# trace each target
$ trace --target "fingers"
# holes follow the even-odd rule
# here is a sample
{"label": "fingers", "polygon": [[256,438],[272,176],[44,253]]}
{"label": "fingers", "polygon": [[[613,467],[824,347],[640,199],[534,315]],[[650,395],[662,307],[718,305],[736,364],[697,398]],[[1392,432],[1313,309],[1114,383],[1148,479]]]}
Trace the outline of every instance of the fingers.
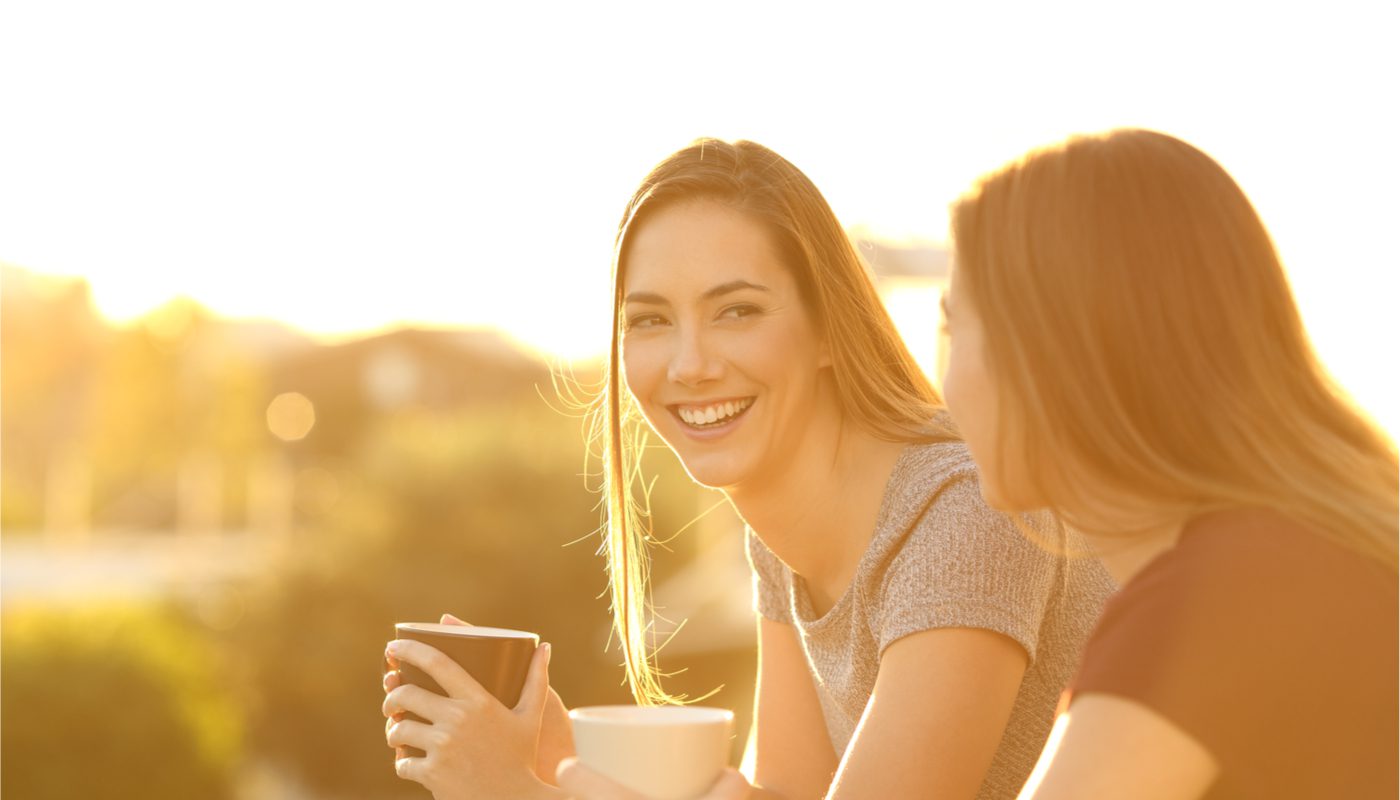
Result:
{"label": "fingers", "polygon": [[443,613],[440,618],[440,624],[449,625],[459,625],[471,627],[471,624],[460,619],[449,613]]}
{"label": "fingers", "polygon": [[556,778],[558,786],[576,800],[647,800],[643,796],[614,782],[580,763],[577,758],[572,757],[561,760],[556,773]]}
{"label": "fingers", "polygon": [[389,717],[410,712],[431,722],[440,721],[450,716],[451,703],[448,699],[421,687],[409,683],[397,687],[386,695],[381,708],[383,715]]}
{"label": "fingers", "polygon": [[388,656],[415,665],[440,685],[449,696],[458,699],[471,699],[479,701],[491,697],[469,673],[439,650],[419,641],[408,639],[397,639],[389,643],[386,652]]}
{"label": "fingers", "polygon": [[385,694],[402,684],[402,679],[400,673],[396,670],[392,670],[384,673],[382,682]]}
{"label": "fingers", "polygon": [[422,757],[406,757],[395,759],[395,771],[399,778],[423,783],[425,778],[426,758]]}
{"label": "fingers", "polygon": [[536,717],[541,715],[548,697],[549,687],[548,667],[551,653],[551,644],[545,643],[538,647],[532,657],[531,663],[515,711],[520,714]]}
{"label": "fingers", "polygon": [[438,744],[431,725],[411,720],[405,720],[392,724],[386,731],[386,741],[389,747],[396,748],[406,746],[412,746],[426,751]]}

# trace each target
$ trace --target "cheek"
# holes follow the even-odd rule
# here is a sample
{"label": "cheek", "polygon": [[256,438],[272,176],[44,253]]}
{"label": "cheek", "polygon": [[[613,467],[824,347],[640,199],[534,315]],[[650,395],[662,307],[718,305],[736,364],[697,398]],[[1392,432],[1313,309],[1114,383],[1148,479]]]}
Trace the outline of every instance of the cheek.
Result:
{"label": "cheek", "polygon": [[993,383],[977,353],[955,344],[950,348],[943,384],[943,390],[946,403],[983,476],[984,487],[988,485],[988,476],[998,474],[1001,466],[998,462],[1000,454],[998,426],[998,400]]}
{"label": "cheek", "polygon": [[961,431],[975,449],[981,449],[985,433],[990,430],[990,422],[995,416],[995,398],[990,391],[990,385],[980,363],[966,349],[955,345],[950,348],[943,384],[945,399]]}
{"label": "cheek", "polygon": [[625,386],[643,405],[648,399],[648,395],[657,388],[665,372],[665,362],[659,356],[659,349],[644,342],[624,343],[621,356],[622,376]]}

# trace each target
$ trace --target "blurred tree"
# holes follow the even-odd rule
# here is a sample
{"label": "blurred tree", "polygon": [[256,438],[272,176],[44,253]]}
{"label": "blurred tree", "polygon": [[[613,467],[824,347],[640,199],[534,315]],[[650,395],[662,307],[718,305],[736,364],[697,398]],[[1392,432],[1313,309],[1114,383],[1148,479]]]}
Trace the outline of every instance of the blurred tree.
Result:
{"label": "blurred tree", "polygon": [[0,405],[0,458],[4,464],[0,509],[0,527],[7,531],[37,529],[43,523],[44,485],[52,456],[57,452],[80,457],[88,436],[84,414],[109,333],[93,310],[88,284],[80,279],[41,277],[7,265],[0,265]]}
{"label": "blurred tree", "polygon": [[231,797],[235,769],[241,756],[242,716],[219,653],[179,616],[167,610],[136,609],[75,611],[7,611],[4,617],[0,675],[4,698],[0,722],[4,730],[0,795],[28,800],[67,800],[90,797],[114,800],[183,800],[194,797],[213,799]]}

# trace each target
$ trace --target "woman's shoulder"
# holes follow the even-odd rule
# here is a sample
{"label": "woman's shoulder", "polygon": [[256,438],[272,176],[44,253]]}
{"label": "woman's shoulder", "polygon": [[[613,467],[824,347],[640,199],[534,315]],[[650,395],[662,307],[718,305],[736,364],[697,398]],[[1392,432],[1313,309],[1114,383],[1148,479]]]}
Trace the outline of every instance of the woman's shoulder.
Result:
{"label": "woman's shoulder", "polygon": [[907,446],[892,481],[880,537],[887,540],[892,563],[913,562],[938,565],[938,569],[972,570],[990,575],[1007,570],[1052,573],[1063,547],[1062,530],[1047,514],[1006,514],[989,506],[982,494],[977,468],[964,442],[952,441]]}
{"label": "woman's shoulder", "polygon": [[965,443],[953,440],[911,444],[906,446],[896,465],[887,493],[890,499],[922,507],[950,485],[969,480],[976,486],[977,467]]}
{"label": "woman's shoulder", "polygon": [[1315,641],[1329,640],[1340,630],[1394,628],[1396,619],[1397,585],[1395,573],[1324,537],[1308,526],[1274,510],[1243,509],[1214,513],[1197,518],[1185,527],[1176,545],[1134,576],[1108,605],[1096,637],[1106,641],[1123,640],[1125,650],[1146,651],[1148,640],[1156,640],[1155,647],[1168,645],[1161,633],[1170,630],[1172,642],[1191,641],[1212,643],[1205,651],[1246,649],[1276,653],[1312,648]]}
{"label": "woman's shoulder", "polygon": [[1019,537],[1027,533],[1059,538],[1062,532],[1051,516],[1045,513],[1022,513],[1012,516],[989,506],[982,493],[979,470],[965,442],[954,440],[914,444],[906,447],[891,479],[886,499],[888,523],[897,528],[942,528],[996,530]]}
{"label": "woman's shoulder", "polygon": [[1307,590],[1350,593],[1360,589],[1371,591],[1394,591],[1395,574],[1368,558],[1327,537],[1305,523],[1272,509],[1235,509],[1198,516],[1184,528],[1176,546],[1146,568],[1126,587],[1135,591],[1172,590],[1200,598],[1207,587],[1230,595],[1247,596],[1250,590],[1261,593],[1277,593],[1297,598],[1307,594]]}
{"label": "woman's shoulder", "polygon": [[[1191,521],[1177,544],[1132,578],[1108,604],[1084,654],[1071,690],[1075,694],[1099,692],[1128,698],[1169,719],[1212,752],[1227,776],[1263,775],[1276,762],[1295,767],[1373,748],[1379,736],[1387,758],[1393,765],[1397,638],[1395,574],[1328,540],[1308,526],[1272,510],[1237,510],[1210,514]],[[1328,747],[1332,756],[1317,755]]]}

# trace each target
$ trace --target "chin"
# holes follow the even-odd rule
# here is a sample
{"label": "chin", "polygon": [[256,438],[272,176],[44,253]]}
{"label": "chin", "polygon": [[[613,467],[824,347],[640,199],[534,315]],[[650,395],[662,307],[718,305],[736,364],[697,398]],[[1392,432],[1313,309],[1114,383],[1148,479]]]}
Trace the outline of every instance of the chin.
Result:
{"label": "chin", "polygon": [[683,467],[694,482],[708,489],[723,490],[741,483],[746,471],[728,460],[704,457],[694,458],[686,458],[682,453],[676,453]]}

